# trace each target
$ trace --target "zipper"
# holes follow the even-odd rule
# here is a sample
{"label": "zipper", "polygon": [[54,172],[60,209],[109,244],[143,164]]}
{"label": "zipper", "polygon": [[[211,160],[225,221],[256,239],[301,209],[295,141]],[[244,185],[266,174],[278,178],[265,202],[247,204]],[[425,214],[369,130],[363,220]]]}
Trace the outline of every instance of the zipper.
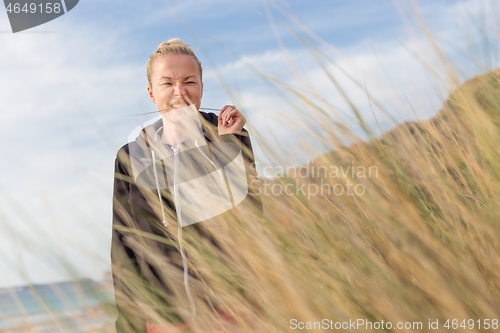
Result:
{"label": "zipper", "polygon": [[179,150],[179,144],[176,148],[172,147],[170,148],[173,150],[174,156],[174,203],[176,210],[178,219],[178,223],[179,227],[181,227],[180,212],[179,212],[178,191],[178,187],[177,183],[178,179],[178,170],[179,158],[178,154]]}
{"label": "zipper", "polygon": [[176,148],[172,147],[171,148],[174,154],[174,203],[176,210],[177,217],[178,223],[178,235],[179,247],[183,263],[184,273],[184,282],[193,317],[192,316],[193,321],[196,316],[196,310],[195,306],[190,290],[189,285],[188,274],[187,259],[182,244],[182,223],[180,206],[178,196],[178,186],[177,182],[178,178],[178,173],[179,155],[178,157],[179,149],[179,144]]}

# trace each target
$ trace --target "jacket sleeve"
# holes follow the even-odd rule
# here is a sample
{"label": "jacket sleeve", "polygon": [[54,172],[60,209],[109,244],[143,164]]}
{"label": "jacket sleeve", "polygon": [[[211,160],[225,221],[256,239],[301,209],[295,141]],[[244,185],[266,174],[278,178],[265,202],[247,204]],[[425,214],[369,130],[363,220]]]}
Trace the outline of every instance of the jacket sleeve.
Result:
{"label": "jacket sleeve", "polygon": [[248,154],[243,153],[245,162],[247,175],[248,185],[248,199],[263,215],[264,210],[260,192],[260,187],[255,185],[259,182],[257,171],[255,164],[255,159],[249,133],[246,129],[242,129],[242,135],[234,135],[244,146],[248,148],[249,152]]}
{"label": "jacket sleeve", "polygon": [[[246,168],[248,187],[248,193],[247,200],[263,214],[264,210],[260,192],[259,180],[255,164],[255,159],[250,137],[250,134],[244,127],[240,133],[241,134],[228,134],[219,136],[225,141],[234,142],[234,139],[238,140],[244,146],[248,148],[248,152],[243,152]],[[213,113],[209,113],[208,119],[217,129],[218,123],[218,116]]]}
{"label": "jacket sleeve", "polygon": [[115,162],[115,167],[113,195],[113,225],[111,254],[112,272],[115,295],[115,299],[118,316],[116,322],[116,333],[146,332],[146,321],[137,315],[137,307],[134,301],[136,299],[133,295],[139,290],[141,290],[141,276],[136,255],[132,249],[127,245],[127,238],[137,226],[134,225],[131,208],[129,201],[130,188],[133,184],[126,166],[129,165],[126,151],[122,148],[118,153]]}

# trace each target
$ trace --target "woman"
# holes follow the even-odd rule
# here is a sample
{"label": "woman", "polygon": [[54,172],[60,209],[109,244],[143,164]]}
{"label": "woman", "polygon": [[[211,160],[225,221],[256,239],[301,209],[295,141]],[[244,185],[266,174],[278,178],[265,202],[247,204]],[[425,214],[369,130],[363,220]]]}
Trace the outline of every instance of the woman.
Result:
{"label": "woman", "polygon": [[[163,118],[143,129],[135,141],[124,145],[118,152],[115,163],[113,212],[112,267],[118,317],[116,323],[117,332],[145,332],[151,329],[153,322],[163,319],[172,322],[183,322],[182,318],[172,310],[172,303],[178,298],[187,298],[194,318],[196,310],[190,288],[190,282],[201,286],[200,280],[188,263],[188,259],[182,245],[182,231],[195,232],[209,240],[217,248],[217,242],[203,229],[213,219],[241,205],[251,204],[262,212],[261,201],[248,185],[255,172],[253,166],[253,153],[249,135],[243,127],[245,120],[235,107],[226,105],[218,115],[199,111],[203,94],[202,71],[201,64],[190,47],[177,38],[161,44],[150,57],[147,67],[148,91],[150,97]],[[178,248],[172,240],[177,230]],[[176,281],[183,281],[183,289]],[[183,279],[178,278],[182,272]]]}

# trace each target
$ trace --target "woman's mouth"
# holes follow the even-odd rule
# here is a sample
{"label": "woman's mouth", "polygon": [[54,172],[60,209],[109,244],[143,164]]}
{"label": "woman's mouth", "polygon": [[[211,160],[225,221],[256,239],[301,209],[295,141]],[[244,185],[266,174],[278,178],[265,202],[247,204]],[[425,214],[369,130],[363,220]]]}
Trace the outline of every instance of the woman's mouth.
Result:
{"label": "woman's mouth", "polygon": [[175,103],[171,103],[170,106],[172,109],[179,109],[185,107],[189,105],[189,103],[185,102],[184,103],[180,102],[181,103],[177,102]]}

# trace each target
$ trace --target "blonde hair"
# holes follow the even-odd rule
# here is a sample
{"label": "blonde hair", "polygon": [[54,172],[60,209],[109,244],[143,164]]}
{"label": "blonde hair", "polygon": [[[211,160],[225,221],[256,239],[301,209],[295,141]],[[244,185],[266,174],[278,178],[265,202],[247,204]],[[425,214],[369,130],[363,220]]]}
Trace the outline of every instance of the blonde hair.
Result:
{"label": "blonde hair", "polygon": [[195,58],[198,64],[199,69],[200,73],[200,79],[202,79],[202,68],[201,63],[191,48],[191,45],[184,44],[181,40],[177,38],[173,38],[166,42],[161,43],[149,58],[147,65],[147,78],[149,87],[152,88],[151,77],[152,76],[154,60],[159,57],[166,56],[172,54],[182,54],[191,56]]}

